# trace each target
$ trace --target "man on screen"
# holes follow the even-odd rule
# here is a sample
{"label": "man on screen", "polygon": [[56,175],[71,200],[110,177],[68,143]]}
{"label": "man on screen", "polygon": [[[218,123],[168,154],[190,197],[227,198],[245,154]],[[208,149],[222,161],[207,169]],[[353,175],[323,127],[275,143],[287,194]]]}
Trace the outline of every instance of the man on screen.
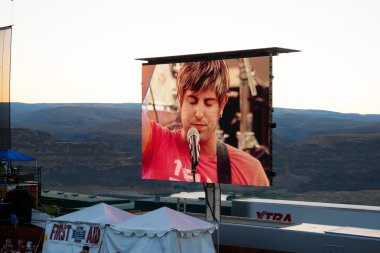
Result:
{"label": "man on screen", "polygon": [[[223,60],[211,61],[182,63],[177,78],[177,98],[179,103],[182,127],[180,130],[172,131],[148,119],[147,113],[143,109],[142,118],[142,179],[153,179],[177,181],[193,181],[193,175],[191,171],[192,165],[187,138],[187,134],[190,128],[196,128],[199,133],[200,156],[195,176],[195,182],[218,183],[217,158],[217,146],[216,131],[218,123],[228,99],[227,93],[229,88],[228,68]],[[249,154],[227,144],[227,151],[230,163],[230,179],[232,184],[263,186],[268,186],[269,183],[260,162]]]}

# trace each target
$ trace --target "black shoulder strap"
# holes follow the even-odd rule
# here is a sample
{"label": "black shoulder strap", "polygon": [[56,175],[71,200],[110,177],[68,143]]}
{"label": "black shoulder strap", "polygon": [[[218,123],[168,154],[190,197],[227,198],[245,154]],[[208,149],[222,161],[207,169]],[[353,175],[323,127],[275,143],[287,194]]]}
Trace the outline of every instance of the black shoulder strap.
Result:
{"label": "black shoulder strap", "polygon": [[218,183],[231,184],[231,168],[229,156],[226,144],[220,141],[217,141],[217,165]]}

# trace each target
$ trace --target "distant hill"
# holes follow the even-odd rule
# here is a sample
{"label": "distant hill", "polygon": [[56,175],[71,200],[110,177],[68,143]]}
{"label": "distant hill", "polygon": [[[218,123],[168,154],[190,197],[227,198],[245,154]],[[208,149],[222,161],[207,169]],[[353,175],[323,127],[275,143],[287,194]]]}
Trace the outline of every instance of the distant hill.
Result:
{"label": "distant hill", "polygon": [[15,113],[22,111],[35,111],[45,109],[49,109],[63,107],[82,107],[80,108],[87,107],[107,108],[122,109],[137,109],[141,108],[141,104],[139,103],[115,103],[117,104],[111,103],[34,103],[32,104],[16,102],[12,102],[11,104],[11,108],[12,114]]}
{"label": "distant hill", "polygon": [[[298,141],[311,136],[323,134],[340,133],[345,131],[355,133],[358,128],[363,130],[367,128],[371,132],[374,130],[379,130],[378,125],[376,126],[380,121],[373,121],[377,118],[376,115],[357,115],[357,118],[353,115],[347,116],[343,116],[339,113],[335,113],[335,118],[333,112],[327,113],[328,112],[322,114],[318,111],[315,113],[310,110],[310,114],[306,114],[302,109],[300,113],[295,113],[293,108],[289,113],[285,113],[285,109],[280,109],[282,110],[275,109],[273,120],[278,126],[272,131],[279,136],[283,136],[293,141]],[[277,112],[281,110],[281,114]],[[375,128],[371,130],[368,128]]]}
{"label": "distant hill", "polygon": [[[84,184],[122,185],[131,179],[131,175],[134,181],[139,178],[141,165],[141,156],[140,152],[131,151],[126,143],[113,143],[112,141],[72,142],[64,141],[53,137],[49,134],[34,130],[18,129],[13,129],[12,134],[14,149],[25,152],[38,158],[38,163],[42,168],[42,181],[43,185],[79,185]],[[135,139],[126,137],[130,146],[141,146],[140,138]]]}
{"label": "distant hill", "polygon": [[[12,126],[15,128],[25,128],[45,131],[64,139],[71,140],[84,140],[90,137],[92,133],[101,132],[111,127],[115,130],[125,130],[124,126],[127,126],[129,131],[136,128],[129,127],[129,123],[136,127],[135,123],[139,122],[141,117],[141,104],[93,104],[89,103],[77,104],[34,104],[12,103],[11,108],[11,114]],[[378,131],[380,122],[380,115],[375,115],[347,114],[318,110],[303,110],[280,108],[275,108],[273,116],[273,121],[278,125],[273,131],[276,137],[292,142],[301,140],[314,135],[336,133],[355,133],[361,129],[362,133]]]}
{"label": "distant hill", "polygon": [[341,119],[352,120],[366,122],[380,122],[380,114],[368,114],[346,113],[341,113],[330,111],[323,110],[301,109],[278,108],[277,108],[275,108],[275,115],[282,116],[280,115],[287,114],[292,114],[316,117],[316,118],[320,118]]}
{"label": "distant hill", "polygon": [[[200,190],[200,185],[196,184],[178,183],[168,183],[164,181],[141,180],[141,134],[132,133],[108,132],[100,133],[92,135],[89,141],[72,142],[53,137],[51,134],[35,130],[23,129],[12,129],[12,133],[13,149],[23,152],[38,158],[38,166],[42,166],[42,188],[59,189],[76,186],[91,186],[95,185],[99,188],[93,190],[98,192],[100,187],[128,187],[130,191],[137,191],[143,193],[156,194],[161,193],[168,194],[172,192],[176,192],[180,189],[195,189]],[[92,190],[87,190],[87,193],[91,194]],[[13,162],[17,166],[18,162]],[[22,167],[27,170],[26,166]],[[34,164],[28,166],[34,166]]]}
{"label": "distant hill", "polygon": [[[147,192],[171,192],[184,190],[199,189],[199,185],[193,184],[141,180],[141,104],[12,104],[12,142],[14,148],[38,157],[39,163],[43,168],[43,186],[52,187],[84,185],[127,186],[138,191]],[[274,112],[274,121],[277,125],[273,132],[273,167],[277,174],[274,180],[274,187],[266,193],[272,195],[271,191],[280,191],[286,195],[291,193],[306,195],[309,191],[312,198],[318,199],[315,192],[330,192],[337,198],[342,195],[337,192],[344,191],[345,197],[351,191],[380,191],[380,115],[345,114],[316,110],[303,110],[276,108]],[[253,189],[249,187],[223,186],[224,189],[240,191],[249,194]],[[353,196],[349,201],[356,202]],[[357,194],[357,198],[363,195]]]}
{"label": "distant hill", "polygon": [[275,150],[274,159],[275,167],[278,174],[277,182],[279,187],[282,187],[296,191],[346,191],[369,190],[380,190],[380,132],[371,134],[347,134],[325,135],[313,136],[297,143],[293,143],[282,150]]}
{"label": "distant hill", "polygon": [[81,105],[73,104],[31,104],[27,105],[18,103],[11,106],[11,118],[13,128],[25,128],[44,131],[52,134],[60,138],[73,141],[84,140],[91,137],[94,133],[103,132],[110,128],[123,131],[139,131],[141,128],[141,104],[123,104],[119,105],[109,104],[85,104]]}

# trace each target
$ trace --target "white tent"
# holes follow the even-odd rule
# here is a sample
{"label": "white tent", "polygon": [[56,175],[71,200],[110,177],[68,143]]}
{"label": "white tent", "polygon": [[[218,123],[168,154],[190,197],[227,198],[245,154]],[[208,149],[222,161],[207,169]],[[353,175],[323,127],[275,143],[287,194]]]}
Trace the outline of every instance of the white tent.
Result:
{"label": "white tent", "polygon": [[45,253],[78,253],[82,248],[82,246],[86,245],[90,247],[90,252],[93,253],[98,252],[103,240],[105,229],[108,225],[113,225],[127,220],[133,217],[134,215],[104,203],[100,203],[91,207],[85,208],[75,212],[48,220],[46,224],[43,251]]}
{"label": "white tent", "polygon": [[147,252],[164,253],[189,253],[197,252],[206,253],[215,251],[211,235],[218,226],[181,213],[165,207],[161,208],[142,215],[138,215],[133,218],[114,226],[107,227],[105,237],[100,252],[104,253],[115,252],[124,252],[143,253]]}
{"label": "white tent", "polygon": [[46,227],[46,223],[48,219],[54,218],[55,217],[49,214],[36,209],[32,208],[32,217],[31,224],[35,226],[37,226],[44,229]]}

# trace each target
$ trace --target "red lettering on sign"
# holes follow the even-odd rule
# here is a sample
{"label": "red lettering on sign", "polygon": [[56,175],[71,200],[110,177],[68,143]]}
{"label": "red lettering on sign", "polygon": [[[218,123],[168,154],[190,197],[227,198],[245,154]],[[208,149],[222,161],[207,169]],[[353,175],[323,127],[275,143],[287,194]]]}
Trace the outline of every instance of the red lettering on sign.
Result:
{"label": "red lettering on sign", "polygon": [[256,212],[259,219],[262,219],[263,217],[266,213],[266,211],[261,211],[263,212]]}
{"label": "red lettering on sign", "polygon": [[59,240],[60,236],[61,236],[62,226],[63,225],[59,225],[58,224],[56,233],[54,239],[55,240]]}
{"label": "red lettering on sign", "polygon": [[284,214],[280,213],[274,213],[266,211],[257,211],[256,214],[258,219],[264,219],[264,216],[266,220],[280,221],[285,222],[291,222],[291,214],[286,214],[284,218]]}
{"label": "red lettering on sign", "polygon": [[88,234],[87,238],[86,243],[88,243],[92,241],[92,233],[93,227],[91,227],[88,233]]}
{"label": "red lettering on sign", "polygon": [[95,244],[99,243],[100,237],[100,227],[91,227],[88,233],[87,240],[86,238],[86,243],[90,243]]}
{"label": "red lettering on sign", "polygon": [[100,229],[101,228],[97,227],[93,230],[95,230],[94,242],[95,244],[99,243],[100,237]]}
{"label": "red lettering on sign", "polygon": [[273,218],[274,221],[281,221],[281,220],[283,216],[281,213],[274,213]]}
{"label": "red lettering on sign", "polygon": [[62,225],[54,224],[51,232],[50,239],[56,240],[67,241],[68,241],[69,235],[71,229],[71,225]]}
{"label": "red lettering on sign", "polygon": [[54,236],[57,232],[58,226],[57,224],[54,224],[51,232],[50,238],[51,240],[53,238],[53,234]]}
{"label": "red lettering on sign", "polygon": [[67,225],[66,227],[67,231],[65,240],[68,241],[69,234],[71,229],[71,225]]}
{"label": "red lettering on sign", "polygon": [[273,214],[274,213],[268,212],[267,211],[266,218],[268,221],[270,218]]}
{"label": "red lettering on sign", "polygon": [[291,215],[290,214],[286,214],[286,215],[283,221],[286,222],[284,221],[291,222]]}

